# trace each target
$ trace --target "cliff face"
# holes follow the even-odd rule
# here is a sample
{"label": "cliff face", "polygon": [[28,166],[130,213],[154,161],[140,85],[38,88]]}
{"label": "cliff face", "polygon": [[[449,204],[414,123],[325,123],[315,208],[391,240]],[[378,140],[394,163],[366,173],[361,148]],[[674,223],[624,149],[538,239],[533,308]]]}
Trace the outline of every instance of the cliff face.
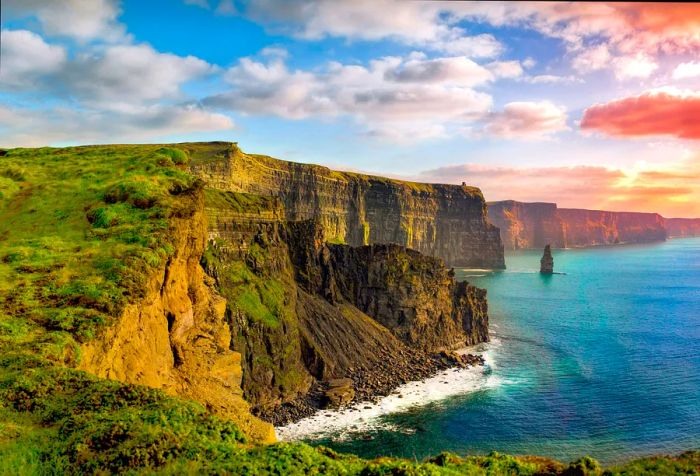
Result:
{"label": "cliff face", "polygon": [[513,201],[489,202],[489,218],[500,228],[503,241],[506,249],[539,248],[551,243],[554,248],[579,247],[625,243],[642,243],[666,240],[666,219],[654,213],[618,212],[559,208],[553,203],[526,203]]}
{"label": "cliff face", "polygon": [[564,224],[558,213],[557,205],[553,203],[526,203],[509,200],[508,201],[492,202],[488,203],[488,211],[489,219],[500,229],[503,242],[506,249],[518,249],[541,248],[548,244],[558,248],[566,248],[566,242]]}
{"label": "cliff face", "polygon": [[266,414],[283,403],[293,401],[307,394],[316,382],[348,377],[363,385],[365,396],[373,381],[379,387],[378,376],[392,374],[394,384],[427,375],[431,352],[486,341],[488,337],[485,291],[457,282],[442,261],[396,245],[379,245],[356,248],[326,243],[323,228],[318,220],[287,221],[281,199],[208,189],[206,203],[209,246],[203,258],[204,267],[216,280],[217,288],[227,299],[227,314],[233,333],[232,348],[243,355],[243,386],[246,398],[254,405],[256,411]]}
{"label": "cliff face", "polygon": [[208,158],[191,163],[191,170],[215,189],[279,197],[283,205],[286,219],[292,221],[315,219],[321,224],[326,241],[358,246],[374,243],[395,243],[415,249],[425,254],[443,258],[450,266],[505,268],[503,250],[498,230],[487,221],[485,200],[478,188],[463,186],[420,184],[358,174],[333,171],[322,166],[286,162],[262,156],[245,154],[233,143],[214,144]]}
{"label": "cliff face", "polygon": [[667,235],[663,217],[655,213],[615,212],[593,210],[571,209],[559,209],[559,214],[565,224],[567,246],[571,247],[626,243],[643,243],[666,240]]}
{"label": "cliff face", "polygon": [[[330,245],[329,262],[331,271],[328,286],[335,291],[333,299],[343,298],[390,330],[398,338],[412,347],[433,351],[471,345],[488,340],[485,291],[468,285],[457,285],[452,272],[437,258],[429,257],[397,245],[373,245],[356,248],[339,245]],[[480,303],[474,307],[470,301]]]}
{"label": "cliff face", "polygon": [[668,236],[672,238],[691,237],[700,236],[700,218],[666,218],[665,221],[668,232]]}
{"label": "cliff face", "polygon": [[241,389],[241,354],[231,350],[231,331],[225,319],[226,302],[213,287],[214,281],[205,274],[199,262],[206,244],[206,223],[203,206],[204,200],[202,189],[178,197],[181,205],[178,215],[170,220],[174,238],[174,254],[148,281],[143,299],[126,306],[114,325],[98,338],[82,345],[80,368],[101,377],[163,389],[168,393],[199,401],[216,414],[234,420],[253,441],[272,442],[275,438],[272,426],[253,417]]}

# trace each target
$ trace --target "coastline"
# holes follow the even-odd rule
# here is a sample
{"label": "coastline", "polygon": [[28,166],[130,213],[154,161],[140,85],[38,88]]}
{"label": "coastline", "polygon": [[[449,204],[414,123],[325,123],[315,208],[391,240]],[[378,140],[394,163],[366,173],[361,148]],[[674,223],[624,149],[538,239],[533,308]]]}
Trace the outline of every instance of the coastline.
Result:
{"label": "coastline", "polygon": [[391,363],[395,364],[373,369],[359,368],[350,377],[355,395],[351,402],[341,407],[329,407],[326,403],[325,395],[330,386],[327,381],[317,381],[304,396],[283,404],[268,412],[261,412],[255,415],[279,428],[313,416],[322,410],[344,410],[360,403],[375,402],[392,394],[403,385],[428,379],[444,372],[483,366],[485,362],[481,355],[469,353],[465,348],[453,351],[444,351],[434,354],[429,354],[418,351],[407,351],[407,355],[401,355]]}
{"label": "coastline", "polygon": [[380,417],[405,410],[430,404],[450,397],[477,390],[491,384],[490,370],[493,364],[485,344],[457,350],[455,354],[462,355],[472,363],[449,366],[435,370],[417,379],[406,381],[377,393],[363,393],[361,397],[357,397],[348,405],[338,408],[318,408],[300,418],[290,419],[274,426],[278,440],[286,442],[318,439],[329,437],[340,440],[350,438],[353,433],[362,433],[387,426],[379,421]]}

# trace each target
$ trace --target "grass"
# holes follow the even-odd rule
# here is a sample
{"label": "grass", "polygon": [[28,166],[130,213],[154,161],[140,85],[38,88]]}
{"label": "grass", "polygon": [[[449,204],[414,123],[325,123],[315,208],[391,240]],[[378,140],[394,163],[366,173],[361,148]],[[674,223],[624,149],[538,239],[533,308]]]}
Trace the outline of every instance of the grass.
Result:
{"label": "grass", "polygon": [[[177,145],[111,146],[27,149],[12,149],[0,158],[0,474],[180,474],[457,475],[602,474],[596,462],[586,459],[567,465],[540,458],[522,458],[496,454],[467,457],[444,454],[423,462],[384,458],[368,460],[302,444],[252,446],[236,425],[213,415],[197,403],[169,396],[158,390],[101,379],[70,367],[80,360],[80,345],[108,327],[126,303],[136,302],[142,294],[144,281],[174,253],[169,232],[172,219],[189,216],[193,203],[189,196],[201,193],[201,184],[185,170],[187,162],[212,162],[222,158],[222,144],[181,144]],[[251,267],[270,258],[270,249],[258,245],[250,247],[246,260],[233,261],[222,271],[231,304],[271,328],[286,319],[285,282],[255,271]],[[649,457],[611,468],[604,474],[700,474],[700,453],[692,452],[675,457]],[[279,213],[277,202],[267,198],[207,191],[207,198],[234,210],[256,210],[260,213]],[[215,267],[220,251],[210,247],[201,259],[205,267]]]}
{"label": "grass", "polygon": [[205,188],[205,200],[208,207],[224,210],[231,210],[240,213],[254,213],[261,214],[268,213],[273,215],[277,214],[281,220],[281,204],[276,197],[268,197],[246,193],[222,191],[210,188]]}
{"label": "grass", "polygon": [[[278,327],[284,318],[283,314],[287,312],[285,300],[285,283],[274,277],[261,275],[255,272],[246,261],[231,261],[222,256],[215,245],[210,244],[202,257],[202,263],[205,269],[216,270],[219,290],[228,301],[229,305],[233,310],[244,314],[253,322],[260,323],[269,328]],[[266,251],[256,243],[249,248],[248,259],[254,262],[264,262]]]}
{"label": "grass", "polygon": [[[187,202],[177,197],[199,188],[199,183],[180,166],[174,165],[187,155],[176,149],[153,146],[100,146],[67,148],[13,149],[0,158],[1,193],[0,210],[0,310],[0,329],[13,328],[40,334],[42,342],[79,343],[91,338],[113,319],[125,304],[139,298],[150,271],[162,265],[173,252],[168,233],[170,216],[180,213]],[[45,357],[60,361],[72,353],[57,346],[40,346],[35,339],[28,341],[31,353],[53,351]],[[0,350],[18,343],[7,330],[0,335]]]}

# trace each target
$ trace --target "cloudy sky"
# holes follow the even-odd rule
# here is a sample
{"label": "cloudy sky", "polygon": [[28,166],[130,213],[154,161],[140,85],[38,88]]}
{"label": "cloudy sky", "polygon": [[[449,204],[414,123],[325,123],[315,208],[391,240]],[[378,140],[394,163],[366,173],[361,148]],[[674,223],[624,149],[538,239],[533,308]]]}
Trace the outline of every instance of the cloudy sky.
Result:
{"label": "cloudy sky", "polygon": [[481,187],[488,200],[556,201],[561,206],[660,212],[667,216],[700,216],[700,4],[436,2],[372,0],[334,1],[253,0],[3,0],[0,69],[0,147],[98,143],[237,140],[244,150],[287,159],[429,182],[468,183]]}

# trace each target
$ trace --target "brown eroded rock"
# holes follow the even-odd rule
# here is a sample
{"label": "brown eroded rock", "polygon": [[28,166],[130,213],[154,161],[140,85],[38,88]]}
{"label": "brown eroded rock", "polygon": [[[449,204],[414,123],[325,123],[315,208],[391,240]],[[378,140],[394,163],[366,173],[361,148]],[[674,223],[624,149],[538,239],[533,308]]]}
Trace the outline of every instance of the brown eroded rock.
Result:
{"label": "brown eroded rock", "polygon": [[341,378],[339,379],[334,379],[327,382],[329,388],[325,391],[324,398],[324,406],[329,407],[340,407],[349,404],[355,396],[355,392],[353,386],[353,380],[349,378]]}
{"label": "brown eroded rock", "polygon": [[176,239],[174,256],[150,277],[143,300],[128,305],[115,324],[102,335],[81,347],[82,357],[79,368],[103,377],[162,389],[169,393],[198,401],[215,413],[235,421],[253,442],[271,442],[275,440],[273,427],[253,416],[242,395],[241,384],[242,373],[240,353],[230,350],[231,332],[225,318],[226,302],[212,287],[200,264],[200,258],[205,248],[207,227],[204,212],[202,190],[198,189],[187,195],[180,196],[182,210],[178,217],[171,218]]}

